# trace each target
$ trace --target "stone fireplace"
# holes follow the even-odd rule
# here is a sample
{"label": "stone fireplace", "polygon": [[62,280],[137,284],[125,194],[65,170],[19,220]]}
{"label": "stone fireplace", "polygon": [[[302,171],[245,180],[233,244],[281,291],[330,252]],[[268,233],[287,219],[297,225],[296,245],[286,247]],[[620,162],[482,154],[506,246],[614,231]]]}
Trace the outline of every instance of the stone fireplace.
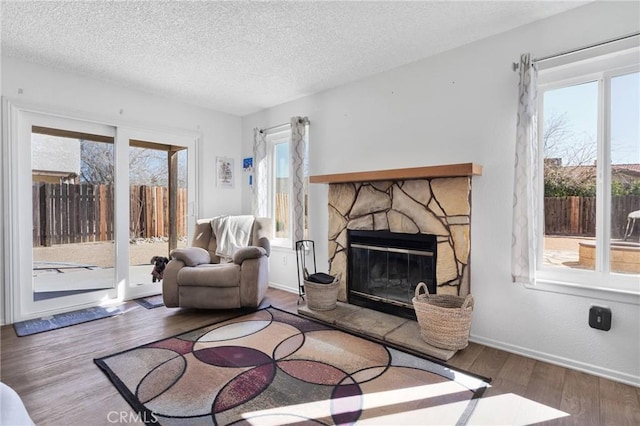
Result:
{"label": "stone fireplace", "polygon": [[[437,294],[451,294],[465,296],[470,293],[470,264],[471,176],[481,175],[482,167],[471,163],[403,169],[315,176],[310,177],[310,183],[329,183],[328,197],[329,227],[328,244],[329,270],[331,274],[340,276],[339,301],[353,303],[353,296],[348,293],[347,284],[349,277],[349,232],[354,231],[382,231],[403,234],[419,234],[430,235],[435,245],[435,285]],[[421,257],[411,261],[416,262],[425,260]],[[414,289],[417,282],[412,284]]]}

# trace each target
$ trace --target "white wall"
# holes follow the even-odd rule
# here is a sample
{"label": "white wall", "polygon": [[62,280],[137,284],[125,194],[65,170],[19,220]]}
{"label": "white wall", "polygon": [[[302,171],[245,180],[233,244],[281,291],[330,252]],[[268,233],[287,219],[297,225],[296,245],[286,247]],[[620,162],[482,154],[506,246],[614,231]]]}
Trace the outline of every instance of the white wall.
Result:
{"label": "white wall", "polygon": [[[201,201],[195,213],[200,217],[209,217],[220,214],[237,214],[241,212],[241,189],[238,183],[234,189],[217,189],[215,183],[214,164],[216,156],[234,157],[236,175],[241,176],[241,121],[239,117],[172,101],[166,98],[114,85],[82,76],[44,67],[9,57],[2,57],[1,70],[1,90],[2,96],[19,106],[26,105],[44,112],[56,113],[76,118],[93,120],[113,125],[123,125],[152,130],[200,134],[198,158],[199,169],[198,188]],[[0,294],[0,319],[2,318],[5,272],[0,263],[2,282]],[[3,228],[12,224],[6,224],[2,217]],[[0,262],[5,258],[3,249]]]}
{"label": "white wall", "polygon": [[[471,288],[476,300],[471,340],[635,384],[640,385],[640,308],[636,305],[527,289],[510,281],[510,258],[512,195],[518,76],[510,67],[522,53],[531,52],[535,58],[553,54],[639,31],[640,4],[636,2],[598,2],[461,48],[331,90],[304,98],[245,117],[242,122],[243,153],[251,155],[252,127],[266,127],[286,122],[294,115],[307,115],[310,119],[310,174],[322,174],[469,162],[484,165],[484,175],[473,179],[473,195]],[[315,240],[321,266],[327,263],[327,185],[311,184],[310,215],[311,238]],[[613,326],[609,332],[590,329],[587,319],[590,306],[595,303],[609,306],[613,313]],[[285,253],[276,253],[271,266],[281,281],[279,285],[295,289],[295,257],[284,266]],[[242,206],[244,212],[250,211],[249,191],[244,192]]]}

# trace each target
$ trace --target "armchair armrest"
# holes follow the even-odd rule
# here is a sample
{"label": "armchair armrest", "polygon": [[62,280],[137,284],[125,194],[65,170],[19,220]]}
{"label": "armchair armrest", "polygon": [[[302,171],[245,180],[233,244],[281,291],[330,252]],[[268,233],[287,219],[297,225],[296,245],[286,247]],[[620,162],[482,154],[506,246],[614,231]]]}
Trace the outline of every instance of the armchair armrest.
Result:
{"label": "armchair armrest", "polygon": [[246,247],[243,247],[237,250],[233,255],[233,262],[239,265],[243,263],[246,259],[254,259],[262,257],[267,256],[267,252],[264,248],[256,246],[250,246]]}
{"label": "armchair armrest", "polygon": [[208,251],[204,249],[197,247],[186,247],[172,250],[170,256],[174,259],[180,260],[187,266],[193,267],[198,265],[203,264],[211,263],[211,257]]}

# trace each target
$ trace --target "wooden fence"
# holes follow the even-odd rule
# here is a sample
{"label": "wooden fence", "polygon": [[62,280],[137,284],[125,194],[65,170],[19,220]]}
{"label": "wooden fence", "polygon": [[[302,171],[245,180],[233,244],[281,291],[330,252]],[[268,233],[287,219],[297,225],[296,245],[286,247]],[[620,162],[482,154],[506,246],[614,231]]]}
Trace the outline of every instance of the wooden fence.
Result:
{"label": "wooden fence", "polygon": [[[591,237],[595,236],[596,216],[596,197],[545,197],[544,205],[545,211],[545,235],[554,235],[587,236]],[[613,197],[611,205],[612,238],[623,238],[629,213],[640,209],[640,196],[629,195]],[[639,223],[635,228],[640,228]]]}
{"label": "wooden fence", "polygon": [[275,227],[276,237],[284,238],[288,236],[289,222],[289,198],[288,194],[279,192],[276,195]]}
{"label": "wooden fence", "polygon": [[[64,184],[34,183],[32,187],[33,217],[33,246],[50,246],[54,244],[64,244],[97,241],[109,241],[114,239],[114,194],[112,185]],[[166,187],[130,186],[130,238],[145,238],[169,236],[168,192]],[[177,212],[176,216],[178,237],[185,236],[187,231],[186,220],[186,208],[187,198],[186,189],[178,188]]]}
{"label": "wooden fence", "polygon": [[[278,238],[289,238],[290,220],[290,202],[288,193],[277,192],[275,202],[275,236]],[[308,196],[305,196],[305,233],[308,233]]]}
{"label": "wooden fence", "polygon": [[[130,186],[130,234],[132,238],[138,237],[147,238],[169,235],[169,208],[168,187],[137,186]],[[177,200],[176,227],[179,238],[187,235],[187,192],[186,188],[178,188]]]}
{"label": "wooden fence", "polygon": [[[112,186],[108,185],[35,183],[32,188],[33,214],[33,246],[41,246],[96,241],[108,241],[114,239],[114,195]],[[167,187],[137,186],[130,186],[130,238],[166,237],[169,233],[168,191]],[[545,235],[595,236],[596,206],[594,197],[546,197],[545,202]],[[628,215],[632,211],[640,210],[640,196],[612,197],[612,238],[623,238]],[[176,221],[178,237],[186,236],[187,230],[186,214],[187,210],[187,190],[179,187],[178,192]],[[289,222],[288,208],[289,201],[287,195],[278,193],[276,203],[276,226],[281,233],[288,228]],[[636,226],[636,233],[640,232],[640,222]]]}

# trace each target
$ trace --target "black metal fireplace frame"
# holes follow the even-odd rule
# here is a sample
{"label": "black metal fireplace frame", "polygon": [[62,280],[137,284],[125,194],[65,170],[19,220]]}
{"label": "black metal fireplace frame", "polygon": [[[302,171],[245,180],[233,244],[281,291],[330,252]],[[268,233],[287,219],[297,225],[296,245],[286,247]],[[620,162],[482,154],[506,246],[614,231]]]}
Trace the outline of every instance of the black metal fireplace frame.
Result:
{"label": "black metal fireplace frame", "polygon": [[348,303],[406,318],[412,319],[416,319],[415,311],[412,307],[408,308],[402,304],[389,300],[383,301],[379,301],[353,294],[350,290],[352,273],[352,257],[351,250],[352,240],[356,237],[359,244],[364,244],[382,247],[378,242],[381,238],[386,240],[385,247],[414,250],[429,251],[433,252],[433,282],[428,284],[430,293],[436,294],[437,288],[435,267],[437,260],[437,239],[435,235],[429,234],[411,234],[386,231],[356,230],[347,230],[347,286],[346,291]]}

